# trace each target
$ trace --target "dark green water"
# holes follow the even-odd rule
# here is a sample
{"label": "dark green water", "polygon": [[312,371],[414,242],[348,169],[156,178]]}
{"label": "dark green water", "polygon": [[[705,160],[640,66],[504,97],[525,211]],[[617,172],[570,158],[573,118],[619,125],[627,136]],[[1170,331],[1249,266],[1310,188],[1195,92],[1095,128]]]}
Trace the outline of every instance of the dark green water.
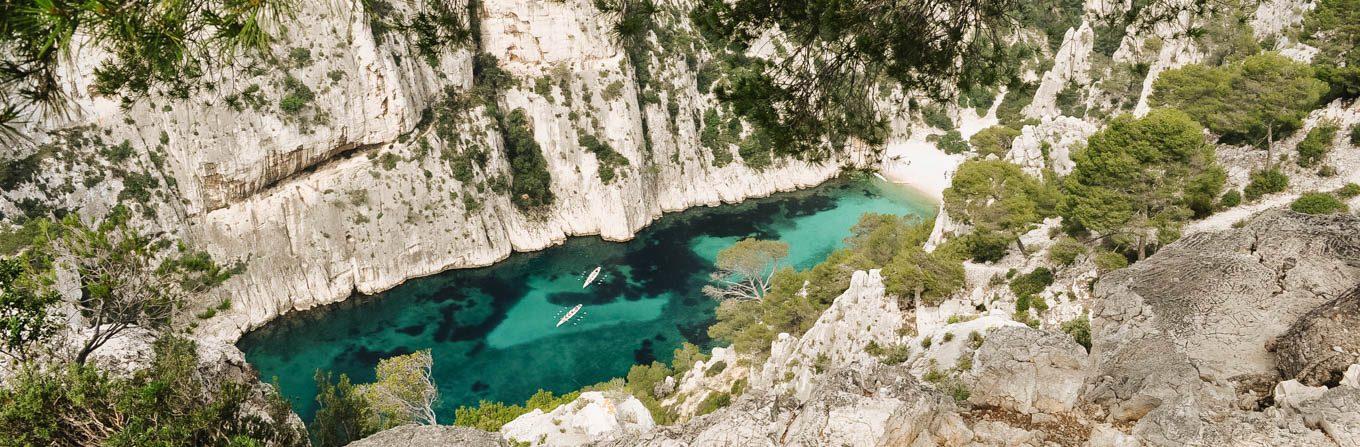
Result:
{"label": "dark green water", "polygon": [[[596,237],[573,238],[560,246],[533,253],[521,253],[490,267],[452,271],[414,280],[375,296],[355,297],[343,303],[289,315],[243,337],[238,344],[266,381],[277,376],[284,394],[306,421],[315,413],[313,373],[318,369],[348,374],[355,382],[370,382],[378,359],[430,348],[435,358],[434,375],[440,389],[439,418],[451,423],[453,408],[482,400],[522,402],[540,388],[563,393],[626,374],[632,364],[668,360],[683,340],[706,346],[715,303],[700,293],[717,251],[743,237],[779,239],[791,244],[787,263],[801,269],[817,264],[839,246],[861,214],[868,212],[933,216],[933,203],[913,191],[873,179],[832,181],[816,188],[728,206],[692,210],[664,216],[627,243],[606,242]],[[571,324],[554,327],[563,311],[579,303],[585,306]],[[597,281],[583,291],[581,281],[596,265],[604,267]]]}

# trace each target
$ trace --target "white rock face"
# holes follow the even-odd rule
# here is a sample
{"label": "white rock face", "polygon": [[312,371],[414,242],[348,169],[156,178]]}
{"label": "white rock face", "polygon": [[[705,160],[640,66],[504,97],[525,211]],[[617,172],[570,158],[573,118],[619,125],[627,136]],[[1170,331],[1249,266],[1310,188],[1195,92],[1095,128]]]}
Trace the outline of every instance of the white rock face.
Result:
{"label": "white rock face", "polygon": [[503,438],[512,442],[526,442],[534,446],[573,446],[589,444],[603,434],[616,431],[639,431],[649,429],[655,425],[650,413],[638,399],[627,394],[615,396],[596,391],[582,393],[576,400],[558,407],[546,413],[538,409],[520,416],[503,426],[500,431]]}
{"label": "white rock face", "polygon": [[849,287],[818,319],[812,328],[800,338],[781,333],[772,345],[770,356],[759,374],[751,378],[752,386],[764,388],[791,389],[797,398],[805,399],[816,386],[815,379],[822,374],[835,368],[853,363],[872,365],[879,361],[865,350],[871,341],[884,348],[907,340],[898,332],[904,323],[904,315],[893,296],[885,295],[880,270],[855,271]]}
{"label": "white rock face", "polygon": [[1090,57],[1095,37],[1094,32],[1089,23],[1083,22],[1079,28],[1067,30],[1063,43],[1054,57],[1053,67],[1044,74],[1032,102],[1024,110],[1025,115],[1032,118],[1043,118],[1062,114],[1056,104],[1056,97],[1071,81],[1080,85],[1089,84]]}
{"label": "white rock face", "polygon": [[972,369],[964,374],[972,392],[968,401],[978,404],[996,406],[1028,414],[1036,411],[1054,413],[1069,411],[1076,402],[1086,377],[1085,370],[1086,351],[1067,334],[1042,331],[1025,327],[1006,327],[990,331],[973,358]]}
{"label": "white rock face", "polygon": [[1027,125],[1021,131],[1021,135],[1014,140],[1011,149],[1006,155],[1006,160],[1021,166],[1029,175],[1040,176],[1045,168],[1051,168],[1060,175],[1065,175],[1071,172],[1075,165],[1071,157],[1072,150],[1084,145],[1089,136],[1099,130],[1100,126],[1077,118],[1061,116],[1044,119],[1039,125]]}

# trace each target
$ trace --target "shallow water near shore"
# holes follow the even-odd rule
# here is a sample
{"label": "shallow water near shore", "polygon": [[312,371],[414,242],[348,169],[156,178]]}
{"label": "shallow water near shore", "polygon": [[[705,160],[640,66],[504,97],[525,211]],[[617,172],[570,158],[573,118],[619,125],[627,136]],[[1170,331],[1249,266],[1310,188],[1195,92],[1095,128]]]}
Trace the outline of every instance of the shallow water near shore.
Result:
{"label": "shallow water near shore", "polygon": [[[626,374],[632,364],[671,360],[672,351],[684,341],[709,346],[706,328],[712,323],[715,303],[700,293],[718,251],[741,238],[779,239],[791,244],[787,264],[803,270],[814,265],[838,248],[862,213],[887,213],[933,219],[935,204],[923,195],[898,185],[862,176],[831,181],[815,188],[711,208],[694,209],[664,216],[627,242],[606,242],[597,237],[571,238],[562,245],[531,253],[518,253],[490,267],[450,271],[409,281],[377,296],[357,296],[338,304],[291,314],[245,335],[238,344],[266,383],[276,377],[283,392],[304,420],[310,421],[315,411],[315,370],[347,374],[355,383],[371,382],[378,359],[430,348],[435,360],[433,375],[441,393],[437,411],[441,423],[452,423],[454,408],[484,400],[521,403],[540,388],[564,393]],[[584,307],[572,321],[555,328],[560,316],[577,303]],[[582,281],[597,265],[603,268],[595,282],[583,290]]]}

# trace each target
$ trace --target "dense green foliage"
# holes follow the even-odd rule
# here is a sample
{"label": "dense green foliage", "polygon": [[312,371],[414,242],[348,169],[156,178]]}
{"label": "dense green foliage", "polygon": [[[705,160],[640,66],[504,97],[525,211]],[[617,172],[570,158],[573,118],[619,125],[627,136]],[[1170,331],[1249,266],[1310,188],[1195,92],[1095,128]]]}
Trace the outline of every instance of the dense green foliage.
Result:
{"label": "dense green foliage", "polygon": [[110,54],[94,68],[94,89],[101,94],[122,94],[125,101],[153,92],[162,92],[176,98],[188,98],[196,89],[203,74],[229,63],[244,50],[263,54],[271,40],[269,24],[278,24],[289,12],[290,3],[285,1],[191,0],[169,4],[148,0],[32,1],[0,1],[0,54],[6,54],[5,62],[0,69],[0,128],[12,131],[0,133],[0,137],[11,133],[21,116],[16,112],[27,105],[15,101],[23,101],[64,110],[66,95],[59,73],[63,57],[74,54],[78,46],[99,47]]}
{"label": "dense green foliage", "polygon": [[1314,127],[1297,146],[1299,157],[1296,163],[1302,167],[1312,167],[1317,165],[1326,155],[1333,145],[1334,140],[1339,128],[1334,122],[1324,122]]}
{"label": "dense green foliage", "polygon": [[198,370],[198,362],[193,341],[164,335],[154,343],[155,358],[150,366],[127,377],[116,376],[95,366],[74,364],[22,369],[6,387],[0,388],[0,445],[86,446],[95,445],[138,447],[143,446],[284,446],[305,445],[305,434],[287,422],[291,411],[286,401],[269,390],[266,395],[268,406],[263,414],[250,408],[251,384],[226,378],[210,383]]}
{"label": "dense green foliage", "polygon": [[1100,251],[1095,254],[1093,260],[1097,267],[1099,272],[1104,273],[1124,268],[1128,266],[1128,259],[1122,254],[1110,251]]}
{"label": "dense green foliage", "polygon": [[1275,53],[1262,53],[1224,67],[1209,67],[1202,65],[1191,65],[1163,72],[1155,82],[1153,92],[1149,99],[1154,106],[1172,106],[1181,110],[1229,143],[1250,143],[1270,149],[1274,141],[1299,128],[1305,115],[1317,105],[1327,86],[1314,77],[1314,71],[1311,67]]}
{"label": "dense green foliage", "polygon": [[979,158],[985,158],[989,155],[993,155],[999,158],[1004,158],[1011,148],[1015,138],[1021,135],[1021,131],[1008,126],[996,125],[984,129],[974,134],[969,140],[973,149],[977,151]]}
{"label": "dense green foliage", "polygon": [[1347,205],[1331,194],[1320,192],[1309,192],[1303,194],[1290,204],[1290,209],[1296,212],[1308,214],[1329,214],[1342,212],[1346,212],[1348,209]]}
{"label": "dense green foliage", "polygon": [[312,423],[309,428],[316,447],[341,447],[377,431],[378,428],[370,423],[375,420],[373,410],[359,393],[357,388],[344,373],[333,384],[331,374],[317,371],[315,377],[318,392],[315,397],[318,407]]}
{"label": "dense green foliage", "polygon": [[936,143],[938,148],[947,154],[960,154],[966,152],[970,149],[969,143],[962,139],[961,133],[957,130],[951,130],[937,137]]}
{"label": "dense green foliage", "polygon": [[960,165],[953,177],[951,187],[944,192],[944,209],[948,211],[951,217],[980,229],[1002,235],[1013,241],[1023,249],[1017,236],[1028,230],[1030,226],[1053,214],[1058,198],[1057,192],[1042,181],[1026,174],[1015,164],[998,160],[969,160]]}
{"label": "dense green foliage", "polygon": [[1062,331],[1072,336],[1075,341],[1082,346],[1089,352],[1091,347],[1090,319],[1084,312],[1081,316],[1063,323],[1061,326]]}
{"label": "dense green foliage", "polygon": [[1008,27],[1008,0],[974,0],[944,4],[918,3],[890,4],[876,1],[812,2],[793,0],[738,0],[733,2],[706,0],[693,10],[691,17],[696,26],[717,48],[732,48],[738,54],[757,41],[764,30],[778,28],[793,47],[777,60],[750,59],[715,87],[718,96],[755,127],[765,131],[776,153],[824,155],[826,140],[834,147],[851,137],[872,143],[881,143],[886,135],[885,121],[875,109],[876,85],[881,82],[895,82],[910,90],[945,93],[957,82],[964,86],[989,85],[1007,77],[1008,47],[996,37],[996,31]]}
{"label": "dense green foliage", "polygon": [[530,210],[552,204],[554,198],[551,182],[551,176],[547,169],[547,162],[543,155],[541,147],[534,138],[532,125],[523,109],[514,109],[503,121],[501,125],[505,140],[505,147],[513,177],[511,185],[512,201],[520,210]]}
{"label": "dense green foliage", "polygon": [[1326,81],[1330,86],[1329,98],[1354,98],[1360,96],[1360,0],[1320,0],[1312,11],[1307,13],[1303,26],[1304,42],[1319,49],[1319,54],[1313,58],[1318,72],[1318,77]]}
{"label": "dense green foliage", "polygon": [[1064,236],[1058,239],[1050,246],[1048,257],[1049,261],[1058,266],[1069,266],[1076,262],[1078,257],[1086,253],[1087,247],[1078,241],[1070,237]]}
{"label": "dense green foliage", "polygon": [[1345,199],[1349,199],[1360,195],[1360,184],[1352,183],[1348,183],[1334,192],[1339,197]]}
{"label": "dense green foliage", "polygon": [[1140,260],[1145,256],[1148,247],[1172,242],[1178,238],[1181,225],[1192,216],[1209,213],[1226,180],[1226,173],[1215,163],[1214,147],[1205,141],[1201,126],[1183,112],[1162,109],[1153,111],[1139,120],[1125,115],[1114,119],[1108,127],[1090,137],[1086,148],[1074,153],[1075,169],[1065,180],[1066,193],[1062,206],[1062,214],[1069,224],[1107,236],[1115,246],[1135,249]]}
{"label": "dense green foliage", "polygon": [[28,259],[15,257],[10,259],[0,259],[0,332],[0,351],[14,361],[24,362],[32,358],[40,344],[54,335],[59,326],[58,317],[52,313],[52,308],[59,300],[59,294],[43,285],[43,275],[34,273]]}
{"label": "dense green foliage", "polygon": [[1223,194],[1219,201],[1221,207],[1226,208],[1234,207],[1240,204],[1242,199],[1242,194],[1237,190],[1233,189],[1228,191]]}
{"label": "dense green foliage", "polygon": [[560,396],[545,390],[539,390],[522,405],[505,404],[499,402],[481,401],[477,407],[462,406],[456,409],[454,425],[470,427],[493,432],[499,431],[500,427],[519,416],[536,409],[549,411],[563,404],[569,403],[579,397],[580,392],[567,393]]}
{"label": "dense green foliage", "polygon": [[1030,308],[1045,309],[1046,305],[1041,297],[1035,296],[1051,285],[1054,279],[1051,271],[1044,267],[1038,267],[1030,272],[1013,277],[1008,288],[1017,296],[1017,310],[1022,312]]}
{"label": "dense green foliage", "polygon": [[1260,170],[1252,172],[1249,177],[1249,184],[1243,189],[1243,194],[1246,200],[1250,201],[1254,201],[1265,195],[1282,192],[1288,187],[1289,181],[1289,177],[1277,169],[1272,169],[1268,170]]}

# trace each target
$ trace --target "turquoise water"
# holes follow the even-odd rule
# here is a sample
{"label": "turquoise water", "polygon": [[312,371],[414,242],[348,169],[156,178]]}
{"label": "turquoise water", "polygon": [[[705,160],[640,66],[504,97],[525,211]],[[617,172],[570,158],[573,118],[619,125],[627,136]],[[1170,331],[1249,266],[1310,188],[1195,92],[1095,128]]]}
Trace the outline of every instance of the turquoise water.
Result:
{"label": "turquoise water", "polygon": [[[787,263],[801,269],[811,267],[839,247],[861,214],[868,212],[933,216],[933,203],[911,190],[874,179],[836,180],[810,190],[780,194],[735,205],[693,210],[664,216],[627,243],[606,242],[596,237],[573,238],[560,246],[533,253],[521,253],[490,267],[452,271],[414,280],[375,296],[359,296],[335,305],[289,315],[244,336],[238,344],[266,382],[276,376],[283,391],[306,421],[315,413],[313,373],[319,369],[348,374],[355,382],[370,382],[378,359],[424,349],[433,350],[435,379],[440,389],[439,416],[442,422],[452,422],[452,408],[484,400],[522,402],[540,388],[563,393],[625,374],[632,364],[668,360],[682,341],[708,346],[707,328],[712,322],[715,303],[700,293],[718,251],[743,237],[777,238],[791,244]],[[585,305],[573,322],[554,328],[561,314],[578,303]],[[604,270],[590,287],[581,289],[583,278],[598,265]]]}

